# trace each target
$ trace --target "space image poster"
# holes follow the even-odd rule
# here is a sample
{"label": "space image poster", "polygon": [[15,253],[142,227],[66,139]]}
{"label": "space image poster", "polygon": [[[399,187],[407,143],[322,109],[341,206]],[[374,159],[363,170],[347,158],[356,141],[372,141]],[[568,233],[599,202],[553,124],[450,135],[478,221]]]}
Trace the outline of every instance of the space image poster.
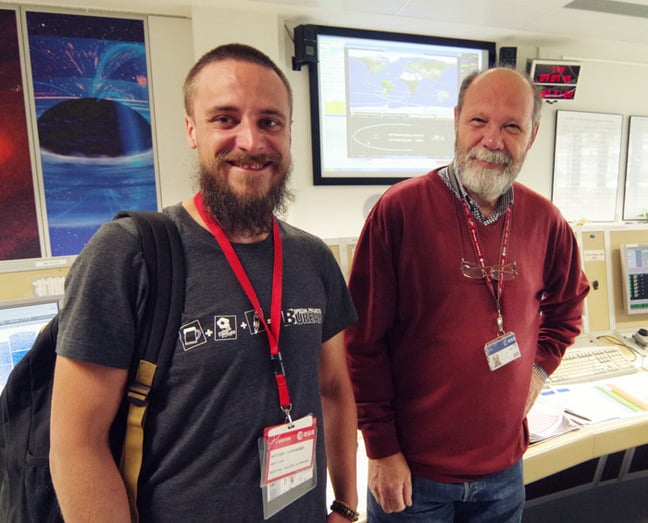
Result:
{"label": "space image poster", "polygon": [[144,24],[144,20],[62,14],[27,12],[29,49],[46,211],[47,227],[52,256],[77,255],[101,224],[109,220],[120,210],[157,210],[157,198]]}
{"label": "space image poster", "polygon": [[0,222],[2,230],[0,237],[0,260],[14,260],[41,257],[41,253],[33,179],[31,164],[23,84],[22,80],[17,28],[17,20],[15,10],[0,10]]}

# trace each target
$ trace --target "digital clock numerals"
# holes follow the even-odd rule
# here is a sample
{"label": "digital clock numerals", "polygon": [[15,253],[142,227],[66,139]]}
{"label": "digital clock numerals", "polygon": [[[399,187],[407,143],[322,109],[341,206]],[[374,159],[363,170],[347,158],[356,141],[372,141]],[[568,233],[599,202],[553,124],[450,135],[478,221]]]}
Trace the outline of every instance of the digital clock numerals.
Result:
{"label": "digital clock numerals", "polygon": [[548,100],[572,100],[575,98],[576,88],[580,71],[580,65],[572,63],[563,63],[534,61],[531,72],[534,84],[539,91],[543,99]]}
{"label": "digital clock numerals", "polygon": [[574,99],[576,88],[575,86],[566,86],[544,85],[540,86],[540,92],[543,99],[558,99],[569,100]]}
{"label": "digital clock numerals", "polygon": [[536,64],[534,72],[534,82],[540,84],[571,85],[576,85],[580,69],[580,66],[576,65],[546,64]]}
{"label": "digital clock numerals", "polygon": [[563,66],[553,66],[551,73],[543,73],[538,76],[538,82],[542,84],[571,84],[574,82],[573,77],[567,70],[567,68]]}

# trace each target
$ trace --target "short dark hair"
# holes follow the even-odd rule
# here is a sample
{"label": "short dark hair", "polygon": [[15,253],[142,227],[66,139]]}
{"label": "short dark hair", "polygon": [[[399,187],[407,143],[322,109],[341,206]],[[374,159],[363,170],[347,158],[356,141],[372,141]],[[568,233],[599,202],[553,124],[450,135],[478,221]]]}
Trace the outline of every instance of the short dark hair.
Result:
{"label": "short dark hair", "polygon": [[[533,95],[533,103],[532,122],[533,128],[536,128],[539,123],[541,115],[542,101],[543,101],[539,91],[532,82],[528,75],[515,71],[518,74],[526,81]],[[463,105],[466,91],[473,82],[477,78],[487,71],[475,71],[464,78],[459,88],[457,107],[457,113],[461,112]],[[497,69],[511,69],[509,68],[494,68]]]}
{"label": "short dark hair", "polygon": [[205,66],[212,63],[221,61],[232,60],[252,63],[266,67],[274,71],[279,77],[285,86],[287,90],[289,101],[290,111],[292,114],[293,98],[292,90],[287,78],[281,69],[265,54],[259,50],[251,46],[238,43],[232,43],[219,46],[206,53],[192,66],[187,75],[183,85],[183,91],[185,110],[188,115],[191,115],[192,109],[192,99],[195,86],[195,79]]}

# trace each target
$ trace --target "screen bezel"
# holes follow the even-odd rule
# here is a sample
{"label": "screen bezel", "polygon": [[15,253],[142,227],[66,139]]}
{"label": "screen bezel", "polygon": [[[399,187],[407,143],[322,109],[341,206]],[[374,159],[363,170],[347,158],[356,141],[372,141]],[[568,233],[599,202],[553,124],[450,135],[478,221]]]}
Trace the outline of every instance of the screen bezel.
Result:
{"label": "screen bezel", "polygon": [[[322,145],[321,141],[320,114],[319,69],[317,59],[308,63],[310,107],[312,158],[313,177],[314,185],[391,185],[410,177],[346,176],[327,176],[324,172],[321,153]],[[481,50],[487,53],[488,68],[494,67],[496,59],[496,43],[476,40],[421,35],[380,31],[317,25],[307,25],[315,33],[316,40],[322,35],[381,41],[401,42],[405,44],[416,44]],[[425,173],[426,169],[422,169],[421,175]],[[316,41],[316,50],[320,42]]]}
{"label": "screen bezel", "polygon": [[8,300],[0,300],[0,311],[4,311],[10,309],[18,309],[43,305],[56,305],[58,313],[62,307],[63,295],[55,295],[41,296],[35,297],[10,299]]}

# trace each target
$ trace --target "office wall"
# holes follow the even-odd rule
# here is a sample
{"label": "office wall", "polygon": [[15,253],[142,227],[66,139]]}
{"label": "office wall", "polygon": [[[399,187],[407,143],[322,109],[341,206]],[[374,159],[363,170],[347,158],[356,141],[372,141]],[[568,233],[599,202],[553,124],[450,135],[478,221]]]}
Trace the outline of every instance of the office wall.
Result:
{"label": "office wall", "polygon": [[[414,20],[396,20],[391,17],[370,16],[283,6],[281,12],[267,7],[253,11],[242,11],[219,7],[195,7],[192,12],[194,49],[196,57],[216,45],[232,41],[242,41],[263,49],[284,68],[294,89],[293,157],[294,163],[292,186],[297,200],[291,205],[287,220],[328,240],[338,249],[342,266],[347,271],[353,244],[349,239],[357,236],[362,226],[366,204],[384,191],[384,186],[331,187],[313,186],[312,181],[308,82],[306,67],[301,71],[291,71],[292,44],[290,36],[292,28],[300,23],[353,26],[364,28],[492,40],[499,44],[518,47],[518,69],[524,70],[527,58],[560,59],[579,59],[582,63],[582,72],[575,100],[543,105],[540,132],[520,176],[520,180],[546,196],[551,197],[556,110],[569,110],[616,113],[624,115],[621,172],[625,169],[625,156],[628,115],[648,115],[644,91],[648,81],[648,47],[599,41],[573,41],[558,45],[542,45],[544,38],[540,35],[521,41],[508,40],[495,29],[433,23]],[[589,276],[600,280],[598,289],[589,296],[586,322],[594,330],[606,330],[618,327],[633,327],[648,322],[644,314],[629,319],[622,308],[618,259],[618,238],[624,236],[623,226],[602,225],[597,238],[605,255],[603,260],[589,259],[586,267]],[[635,225],[629,234],[643,238],[648,232],[648,227]],[[583,249],[591,252],[594,247],[586,242],[590,235],[579,235]],[[622,208],[622,191],[618,191],[618,209]]]}
{"label": "office wall", "polygon": [[[248,10],[232,9],[224,2],[214,0],[211,7],[193,7],[190,18],[150,16],[149,30],[155,110],[155,125],[158,143],[161,199],[162,205],[173,204],[194,192],[195,155],[188,149],[184,133],[183,111],[180,88],[183,77],[195,58],[215,45],[233,41],[242,41],[262,48],[284,68],[295,91],[295,108],[293,130],[293,166],[292,187],[296,197],[288,212],[287,220],[325,238],[357,236],[362,226],[365,204],[384,191],[386,186],[357,186],[313,187],[312,180],[309,99],[306,67],[299,71],[291,71],[292,44],[290,36],[293,27],[300,23],[309,23],[350,26],[373,29],[491,40],[500,45],[518,47],[518,68],[523,69],[527,58],[583,58],[583,69],[576,100],[543,105],[541,130],[518,179],[547,196],[551,196],[555,115],[557,110],[614,112],[626,115],[646,115],[644,87],[648,82],[648,45],[643,46],[601,41],[566,40],[560,44],[547,45],[545,35],[530,34],[522,40],[511,39],[504,30],[458,24],[436,23],[432,21],[353,13],[332,9],[320,9],[288,5],[250,4]],[[624,121],[624,135],[627,128],[627,117]],[[621,169],[626,165],[623,157]]]}
{"label": "office wall", "polygon": [[154,106],[154,128],[156,133],[157,147],[158,172],[160,177],[160,196],[162,208],[190,197],[195,187],[190,176],[194,166],[194,158],[187,144],[184,129],[184,111],[182,101],[182,85],[186,74],[193,62],[192,24],[190,19],[166,17],[148,17],[151,78]]}
{"label": "office wall", "polygon": [[[213,0],[210,7],[193,7],[190,18],[155,16],[149,17],[149,30],[155,127],[158,146],[161,204],[167,206],[188,197],[195,189],[195,154],[188,148],[184,132],[181,86],[184,76],[196,57],[218,44],[234,41],[245,42],[263,49],[284,68],[294,89],[293,160],[292,188],[296,198],[286,217],[288,221],[324,238],[351,238],[358,235],[363,224],[365,206],[385,190],[386,186],[312,186],[309,92],[306,67],[299,71],[291,71],[292,44],[290,36],[293,26],[304,23],[352,26],[362,28],[490,40],[499,44],[518,47],[518,68],[523,69],[527,58],[583,58],[583,69],[576,100],[543,105],[541,130],[520,176],[521,181],[550,198],[551,193],[555,116],[557,110],[613,112],[625,115],[648,115],[644,91],[648,81],[648,46],[596,41],[565,40],[560,44],[547,45],[545,35],[532,35],[516,40],[509,37],[508,32],[492,28],[344,12],[336,9],[323,9],[286,5],[279,7],[268,4],[251,4],[249,10],[233,9],[224,2]],[[624,137],[628,119],[624,118]],[[93,8],[91,1],[84,7]],[[621,169],[626,165],[623,157]]]}
{"label": "office wall", "polygon": [[[295,111],[293,129],[293,152],[294,166],[292,185],[297,200],[291,205],[287,220],[325,238],[356,236],[362,227],[365,203],[385,190],[385,186],[313,187],[312,180],[308,87],[306,68],[296,72],[291,70],[292,44],[289,33],[296,24],[305,23],[352,26],[373,29],[493,40],[502,45],[518,47],[518,68],[523,69],[527,58],[559,59],[573,57],[584,58],[581,81],[575,101],[545,104],[542,111],[542,126],[536,143],[528,155],[527,161],[519,179],[546,196],[551,197],[555,116],[556,110],[571,110],[619,113],[625,115],[648,114],[643,90],[648,81],[648,64],[638,67],[635,62],[642,62],[648,54],[648,47],[596,41],[568,41],[560,45],[543,45],[543,35],[531,35],[523,41],[512,40],[496,29],[381,16],[290,6],[276,8],[263,4],[249,12],[222,7],[194,7],[192,11],[194,51],[198,55],[216,45],[230,41],[240,41],[257,46],[264,50],[285,69],[295,92]],[[624,121],[624,135],[627,128],[627,117]],[[626,165],[624,157],[620,169]]]}

